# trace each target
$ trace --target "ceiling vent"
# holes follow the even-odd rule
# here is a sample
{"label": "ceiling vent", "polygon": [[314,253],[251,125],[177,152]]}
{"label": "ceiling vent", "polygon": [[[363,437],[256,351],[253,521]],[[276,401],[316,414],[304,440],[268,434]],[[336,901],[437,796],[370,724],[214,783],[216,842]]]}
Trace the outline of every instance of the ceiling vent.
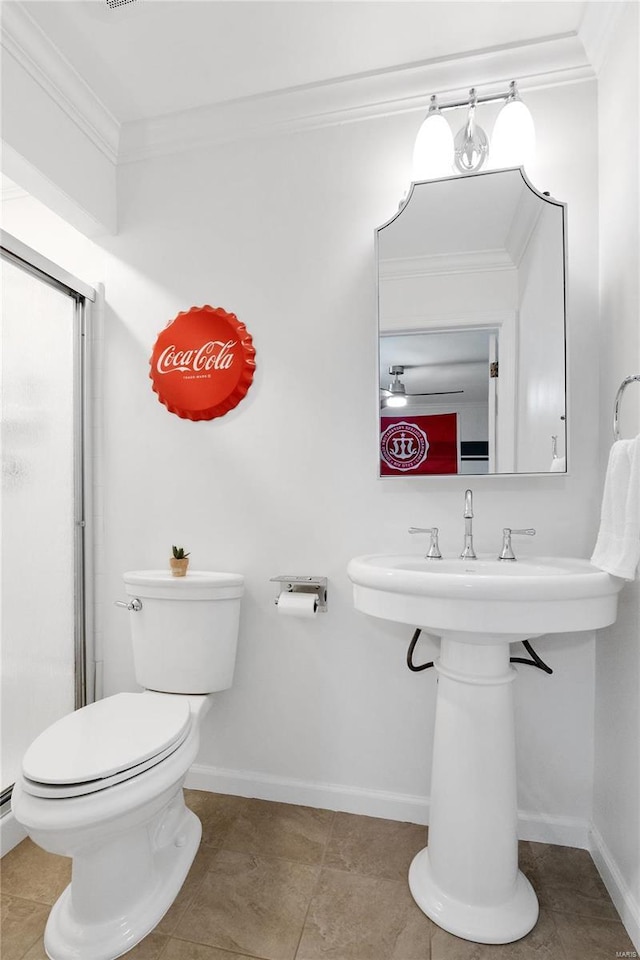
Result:
{"label": "ceiling vent", "polygon": [[136,2],[136,0],[106,0],[107,6],[111,9],[116,9],[125,5],[131,4]]}

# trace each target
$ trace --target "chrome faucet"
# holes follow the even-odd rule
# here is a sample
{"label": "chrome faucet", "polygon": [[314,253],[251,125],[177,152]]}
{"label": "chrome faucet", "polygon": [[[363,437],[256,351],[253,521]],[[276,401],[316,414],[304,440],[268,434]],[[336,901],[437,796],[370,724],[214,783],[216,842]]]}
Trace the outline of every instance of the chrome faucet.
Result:
{"label": "chrome faucet", "polygon": [[473,495],[471,489],[465,490],[465,507],[464,511],[465,529],[464,546],[459,558],[466,559],[476,559],[476,555],[473,545],[472,520],[474,515],[473,512]]}

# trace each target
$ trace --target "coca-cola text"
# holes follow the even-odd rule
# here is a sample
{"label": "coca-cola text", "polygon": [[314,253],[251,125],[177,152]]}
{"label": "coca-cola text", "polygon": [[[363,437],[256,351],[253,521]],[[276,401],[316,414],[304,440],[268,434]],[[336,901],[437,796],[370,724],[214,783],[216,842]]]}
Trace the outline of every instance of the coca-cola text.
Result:
{"label": "coca-cola text", "polygon": [[214,370],[225,370],[231,368],[235,356],[233,349],[238,341],[209,341],[197,349],[177,350],[175,345],[170,345],[163,350],[157,360],[156,369],[159,374],[166,374],[177,371],[184,372],[198,372]]}

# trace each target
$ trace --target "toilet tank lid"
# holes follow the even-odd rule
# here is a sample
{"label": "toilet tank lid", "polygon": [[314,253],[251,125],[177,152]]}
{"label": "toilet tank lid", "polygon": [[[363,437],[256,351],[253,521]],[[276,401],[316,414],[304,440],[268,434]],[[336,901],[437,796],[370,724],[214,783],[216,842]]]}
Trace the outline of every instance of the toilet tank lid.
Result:
{"label": "toilet tank lid", "polygon": [[144,570],[127,572],[123,574],[124,581],[130,592],[149,597],[173,599],[233,599],[242,596],[244,588],[244,578],[241,574],[226,572],[200,571],[188,571],[185,577],[174,577],[169,570]]}

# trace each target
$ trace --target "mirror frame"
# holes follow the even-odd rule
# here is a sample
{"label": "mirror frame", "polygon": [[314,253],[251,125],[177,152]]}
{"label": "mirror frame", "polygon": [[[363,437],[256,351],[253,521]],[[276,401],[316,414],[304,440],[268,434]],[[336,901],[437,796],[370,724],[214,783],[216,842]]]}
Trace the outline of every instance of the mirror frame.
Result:
{"label": "mirror frame", "polygon": [[[374,229],[374,242],[376,293],[376,393],[377,478],[382,480],[403,479],[417,480],[446,479],[461,477],[466,481],[490,478],[547,477],[564,477],[569,474],[570,452],[568,403],[569,397],[567,376],[568,370],[568,327],[567,316],[568,300],[567,204],[536,188],[527,177],[524,167],[520,166],[460,174],[420,181],[412,181],[396,212],[386,221]],[[515,472],[500,472],[471,474],[453,473],[416,474],[407,476],[382,474],[380,464],[381,419],[380,404],[380,393],[382,386],[380,375],[380,342],[381,338],[380,307],[380,232],[398,219],[410,202],[417,186],[503,174],[517,171],[528,189],[541,200],[560,209],[562,237],[562,326],[564,346],[563,368],[564,380],[564,433],[565,471]],[[506,314],[514,311],[495,311],[492,315],[492,326],[505,325],[508,331],[511,324]],[[474,323],[462,314],[459,328],[474,329]],[[515,390],[515,375],[511,375],[510,389]],[[484,322],[475,322],[475,326],[487,326],[486,317]],[[509,338],[513,341],[513,332],[509,332]],[[414,331],[405,330],[397,333],[409,333]]]}

